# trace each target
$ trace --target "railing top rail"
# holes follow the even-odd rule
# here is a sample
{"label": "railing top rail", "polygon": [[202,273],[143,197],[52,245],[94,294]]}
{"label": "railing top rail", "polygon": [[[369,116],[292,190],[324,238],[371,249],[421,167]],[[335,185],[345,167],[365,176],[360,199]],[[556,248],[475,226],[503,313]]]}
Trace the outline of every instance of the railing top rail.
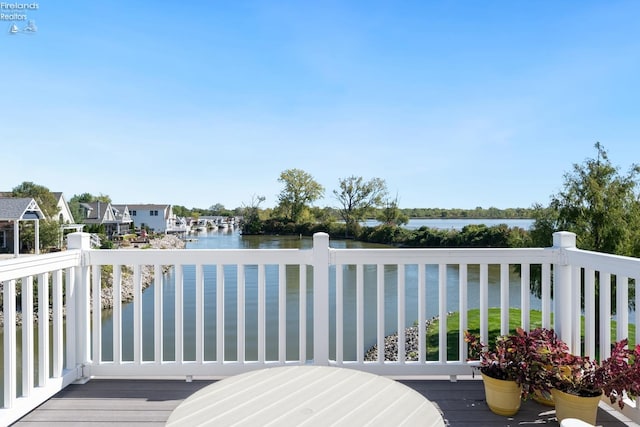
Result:
{"label": "railing top rail", "polygon": [[24,277],[72,267],[79,265],[81,257],[81,250],[68,250],[66,251],[37,255],[27,255],[0,261],[0,281],[12,280]]}
{"label": "railing top rail", "polygon": [[[514,249],[498,248],[454,248],[444,249],[430,248],[376,249],[340,249],[330,248],[330,264],[355,264],[359,263],[374,264],[380,263],[395,264],[436,264],[440,263],[453,264],[499,264],[504,263],[519,264],[523,263],[538,264],[554,262],[559,249],[549,248],[518,248]],[[312,264],[312,250],[308,249],[150,249],[98,250],[83,251],[84,262],[89,265],[114,264],[165,264],[169,265],[212,264]]]}
{"label": "railing top rail", "polygon": [[588,268],[595,270],[616,274],[624,275],[628,277],[640,277],[640,258],[636,258],[590,251],[577,249],[568,249],[564,252],[567,264]]}
{"label": "railing top rail", "polygon": [[258,264],[310,264],[312,259],[312,251],[307,249],[303,250],[297,249],[171,249],[151,249],[103,250],[97,249],[95,250],[84,250],[83,255],[83,262],[88,265],[102,265],[117,264],[130,265],[135,264],[142,265],[146,264],[181,265],[206,264],[241,264],[245,265]]}
{"label": "railing top rail", "polygon": [[331,264],[355,264],[359,263],[370,264],[441,264],[501,264],[506,263],[515,264],[528,263],[532,264],[553,263],[559,250],[552,248],[460,248],[409,248],[405,249],[330,249]]}

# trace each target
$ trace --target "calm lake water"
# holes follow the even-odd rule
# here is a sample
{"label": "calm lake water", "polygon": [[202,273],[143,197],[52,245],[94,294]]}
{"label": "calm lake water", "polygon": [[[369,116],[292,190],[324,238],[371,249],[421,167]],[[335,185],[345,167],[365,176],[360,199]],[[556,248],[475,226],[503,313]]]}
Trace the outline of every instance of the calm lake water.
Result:
{"label": "calm lake water", "polygon": [[[188,249],[229,249],[312,248],[312,239],[284,236],[241,236],[237,230],[204,232],[192,236],[198,240],[186,243]],[[299,291],[298,266],[288,266],[286,270],[287,342],[287,358],[298,358]],[[266,296],[266,325],[267,359],[277,359],[278,317],[278,266],[267,266],[265,270],[267,283]],[[236,341],[237,267],[225,265],[225,357],[230,360],[236,359]],[[257,266],[246,266],[246,355],[249,360],[257,360],[257,335],[258,323]],[[345,323],[345,358],[355,358],[356,302],[355,268],[345,267],[343,273],[343,291]],[[205,359],[214,359],[216,338],[216,266],[206,266],[204,270],[205,290]],[[184,322],[185,360],[195,360],[195,266],[184,266],[184,301],[186,305]],[[376,343],[376,265],[368,265],[364,267],[365,333],[365,349]],[[172,270],[163,278],[164,353],[167,360],[174,358],[174,323],[175,277]],[[397,267],[385,266],[385,333],[390,334],[397,332]],[[153,305],[155,288],[151,286],[143,293],[143,355],[147,361],[153,357]],[[408,267],[406,274],[406,326],[411,326],[418,317],[418,265]],[[426,294],[428,319],[438,314],[438,265],[427,265],[427,279]],[[130,361],[133,357],[133,305],[128,304],[123,307],[123,358]],[[458,293],[458,270],[455,265],[446,268],[449,290],[447,311],[457,311],[459,302]],[[469,265],[468,278],[468,308],[479,308],[479,267]],[[103,360],[112,360],[112,321],[110,312],[105,311],[103,318]],[[489,306],[499,306],[499,265],[489,267]],[[512,307],[520,307],[520,277],[516,272],[510,272],[510,303]],[[347,240],[331,240],[330,245],[335,248],[373,248],[386,247]],[[312,291],[307,289],[307,311],[311,313]],[[540,301],[531,297],[531,308],[540,309]],[[335,300],[335,284],[331,283],[330,299]],[[331,329],[335,328],[335,314],[331,312]],[[311,337],[311,318],[307,318],[308,334]],[[331,268],[332,281],[335,281],[335,269]],[[334,352],[335,345],[332,339],[330,353]],[[308,355],[313,350],[308,342]]]}

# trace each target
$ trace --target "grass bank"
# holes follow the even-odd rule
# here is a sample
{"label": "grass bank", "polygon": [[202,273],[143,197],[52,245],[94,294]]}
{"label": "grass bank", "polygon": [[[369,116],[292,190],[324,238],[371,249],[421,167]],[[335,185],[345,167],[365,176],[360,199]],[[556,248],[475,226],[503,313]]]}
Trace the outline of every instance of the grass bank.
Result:
{"label": "grass bank", "polygon": [[[461,333],[459,313],[455,312],[447,317],[447,350],[448,360],[459,360],[459,348],[458,341]],[[438,319],[431,323],[427,329],[427,339],[426,337],[427,351],[426,356],[428,360],[433,361],[438,360],[439,348],[439,334],[440,320]],[[493,342],[500,334],[500,308],[489,308],[488,325],[489,343]],[[479,309],[473,309],[468,311],[467,330],[476,334],[480,334],[480,313]],[[509,333],[515,332],[515,329],[520,326],[521,313],[520,309],[513,308],[509,310]],[[531,330],[542,325],[542,313],[537,310],[530,310],[530,320]],[[635,325],[629,324],[629,346],[635,345]],[[611,335],[613,340],[617,340],[616,333],[617,323],[612,320],[611,327]],[[582,331],[584,331],[584,317],[583,320]],[[619,337],[620,340],[627,337]]]}

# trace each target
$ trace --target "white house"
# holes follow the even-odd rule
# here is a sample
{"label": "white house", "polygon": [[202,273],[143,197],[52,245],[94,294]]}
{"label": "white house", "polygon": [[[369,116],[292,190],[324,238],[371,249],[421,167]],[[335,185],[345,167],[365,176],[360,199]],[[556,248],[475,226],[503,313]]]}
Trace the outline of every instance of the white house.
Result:
{"label": "white house", "polygon": [[52,192],[57,202],[58,213],[57,216],[61,228],[60,239],[57,247],[62,248],[66,239],[66,234],[73,232],[79,232],[83,230],[84,224],[76,224],[69,206],[62,192]]}
{"label": "white house", "polygon": [[[176,218],[173,212],[172,205],[160,204],[127,204],[129,214],[136,228],[143,227],[147,227],[154,232],[159,233],[165,233],[171,230],[172,226],[176,223]],[[123,205],[115,205],[118,206],[125,206]]]}
{"label": "white house", "polygon": [[126,229],[130,229],[130,225],[133,221],[130,215],[130,213],[127,205],[115,204],[111,204],[112,211],[116,220],[122,224],[127,224]]}
{"label": "white house", "polygon": [[64,197],[62,192],[52,192],[52,193],[56,199],[57,203],[58,213],[58,221],[62,224],[74,224],[74,219],[68,204]]}
{"label": "white house", "polygon": [[103,202],[94,202],[90,203],[81,203],[81,207],[85,210],[85,216],[84,223],[89,224],[105,225],[105,233],[109,236],[122,234],[129,231],[132,220],[129,215],[126,205],[113,205]]}

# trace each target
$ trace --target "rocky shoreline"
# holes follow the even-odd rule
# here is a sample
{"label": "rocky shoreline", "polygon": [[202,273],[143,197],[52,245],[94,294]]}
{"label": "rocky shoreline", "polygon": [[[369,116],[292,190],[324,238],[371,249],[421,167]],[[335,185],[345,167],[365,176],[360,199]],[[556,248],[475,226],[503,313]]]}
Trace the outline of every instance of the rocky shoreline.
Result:
{"label": "rocky shoreline", "polygon": [[[419,329],[417,325],[405,329],[405,361],[417,361],[419,353]],[[398,334],[396,333],[385,337],[384,360],[387,361],[398,361]],[[364,361],[378,361],[378,347],[375,343],[365,354]],[[425,321],[425,331],[439,318],[437,316]]]}
{"label": "rocky shoreline", "polygon": [[[148,246],[145,246],[149,249],[183,249],[186,243],[174,235],[165,235],[159,238],[150,239]],[[123,269],[122,275],[121,292],[121,299],[122,303],[127,303],[133,301],[134,293],[134,289],[133,276],[130,270]],[[109,309],[113,308],[113,274],[111,271],[106,278],[106,286],[103,286],[101,292],[101,305],[102,309]],[[154,269],[154,265],[141,265],[141,282],[143,290],[149,287],[153,281]],[[167,272],[172,266],[162,266],[163,273]],[[122,250],[128,250],[132,248],[123,246]]]}
{"label": "rocky shoreline", "polygon": [[[181,249],[185,247],[185,242],[174,235],[163,235],[163,236],[150,239],[148,244],[144,248],[153,249]],[[121,299],[122,303],[127,303],[133,301],[134,291],[133,276],[130,272],[128,273],[123,269],[121,288]],[[109,309],[113,307],[113,277],[112,272],[102,279],[107,281],[103,286],[101,292],[101,303],[102,309]],[[141,266],[142,286],[143,290],[150,286],[153,281],[154,271],[154,266],[146,265]],[[16,315],[16,326],[22,326],[22,316],[19,311]],[[3,311],[0,309],[0,328],[4,325]],[[172,266],[163,266],[163,272],[168,271]],[[34,321],[37,321],[38,312],[34,312]],[[132,247],[122,247],[121,250],[126,250],[133,249]],[[50,308],[49,312],[50,320],[52,319],[52,311]]]}

